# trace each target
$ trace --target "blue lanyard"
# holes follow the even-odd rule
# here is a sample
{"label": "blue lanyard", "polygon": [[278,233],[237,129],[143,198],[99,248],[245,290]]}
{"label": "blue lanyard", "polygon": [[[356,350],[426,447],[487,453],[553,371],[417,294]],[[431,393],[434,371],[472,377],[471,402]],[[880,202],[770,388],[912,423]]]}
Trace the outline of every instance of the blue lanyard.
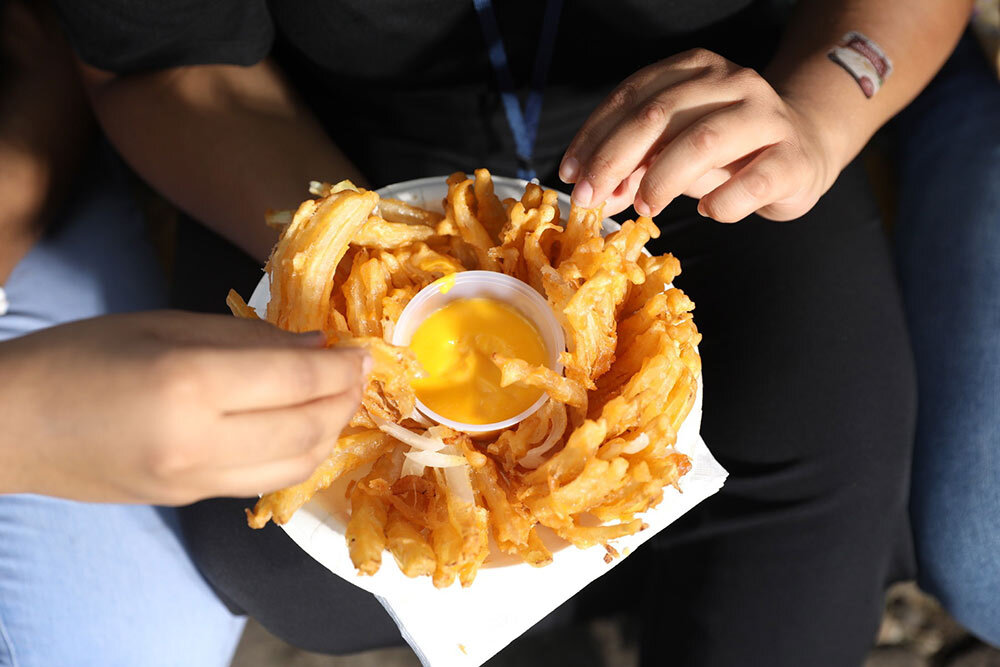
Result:
{"label": "blue lanyard", "polygon": [[507,55],[493,9],[491,0],[473,0],[480,22],[490,61],[496,76],[507,121],[514,139],[518,165],[518,177],[529,181],[536,177],[533,165],[533,151],[537,135],[544,87],[552,57],[562,4],[562,0],[547,0],[544,16],[541,35],[528,95],[523,113],[516,93],[508,62]]}

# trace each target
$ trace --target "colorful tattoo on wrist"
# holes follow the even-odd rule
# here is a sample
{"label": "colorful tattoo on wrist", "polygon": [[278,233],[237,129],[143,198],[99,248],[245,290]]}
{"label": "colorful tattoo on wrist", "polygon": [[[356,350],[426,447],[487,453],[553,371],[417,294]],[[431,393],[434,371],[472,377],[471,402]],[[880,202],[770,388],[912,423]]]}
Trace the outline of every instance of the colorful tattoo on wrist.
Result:
{"label": "colorful tattoo on wrist", "polygon": [[844,35],[840,43],[828,53],[828,57],[847,71],[857,82],[867,98],[871,98],[881,87],[892,70],[892,63],[879,46],[859,32],[851,31]]}

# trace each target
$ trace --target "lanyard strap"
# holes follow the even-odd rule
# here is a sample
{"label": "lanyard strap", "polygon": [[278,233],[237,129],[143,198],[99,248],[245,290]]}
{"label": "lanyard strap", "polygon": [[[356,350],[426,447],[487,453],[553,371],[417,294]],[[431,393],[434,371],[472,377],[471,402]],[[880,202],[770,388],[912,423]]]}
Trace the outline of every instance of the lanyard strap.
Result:
{"label": "lanyard strap", "polygon": [[523,112],[516,94],[513,78],[510,72],[507,55],[493,9],[491,0],[473,0],[488,50],[488,56],[496,76],[507,121],[514,139],[518,165],[518,177],[529,181],[536,177],[533,165],[533,152],[542,105],[543,91],[552,57],[562,4],[562,0],[547,0],[540,39],[528,94]]}

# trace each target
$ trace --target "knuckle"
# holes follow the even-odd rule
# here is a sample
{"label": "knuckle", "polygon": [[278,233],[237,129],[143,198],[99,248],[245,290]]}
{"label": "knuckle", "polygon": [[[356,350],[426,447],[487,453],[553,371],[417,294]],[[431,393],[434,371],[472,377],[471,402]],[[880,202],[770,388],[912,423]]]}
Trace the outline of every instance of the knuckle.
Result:
{"label": "knuckle", "polygon": [[739,67],[731,75],[732,79],[737,82],[746,87],[753,88],[759,87],[764,81],[757,71],[751,68],[745,67]]}
{"label": "knuckle", "polygon": [[601,151],[594,154],[591,158],[588,165],[588,177],[593,180],[598,181],[602,181],[615,172],[617,164],[615,160],[604,152]]}
{"label": "knuckle", "polygon": [[173,479],[188,467],[187,457],[178,446],[174,445],[168,440],[151,444],[145,451],[143,464],[149,476],[154,480],[165,481]]}
{"label": "knuckle", "polygon": [[641,126],[648,128],[661,128],[666,126],[668,120],[671,112],[671,105],[662,99],[654,97],[643,104],[637,115],[637,118]]}
{"label": "knuckle", "polygon": [[768,172],[761,169],[754,169],[741,176],[743,190],[757,201],[765,200],[773,190],[774,184],[774,177]]}
{"label": "knuckle", "polygon": [[170,403],[185,402],[197,397],[200,391],[202,370],[199,362],[189,350],[173,350],[162,351],[152,360],[150,368],[152,375],[152,390]]}
{"label": "knuckle", "polygon": [[667,189],[667,183],[661,178],[649,173],[647,173],[639,187],[638,194],[647,205],[654,211],[664,205],[668,196]]}
{"label": "knuckle", "polygon": [[680,57],[683,61],[695,64],[704,65],[711,65],[717,63],[721,58],[715,53],[702,47],[696,47],[681,53]]}
{"label": "knuckle", "polygon": [[639,92],[637,85],[631,81],[624,81],[611,95],[608,102],[609,106],[615,109],[624,109],[629,108],[634,105],[638,98]]}
{"label": "knuckle", "polygon": [[688,140],[691,147],[698,155],[707,155],[713,152],[719,144],[720,138],[718,131],[713,127],[706,123],[700,123],[692,128],[688,136]]}

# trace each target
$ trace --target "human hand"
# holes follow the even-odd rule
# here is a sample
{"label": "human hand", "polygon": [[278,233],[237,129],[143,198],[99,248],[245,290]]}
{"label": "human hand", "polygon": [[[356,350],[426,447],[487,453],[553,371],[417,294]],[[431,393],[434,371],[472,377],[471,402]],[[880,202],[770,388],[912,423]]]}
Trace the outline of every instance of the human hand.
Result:
{"label": "human hand", "polygon": [[605,214],[615,214],[632,204],[639,215],[656,215],[681,193],[700,200],[698,212],[721,222],[735,222],[755,212],[772,220],[789,220],[805,214],[834,181],[840,169],[829,141],[806,115],[781,96],[755,71],[740,67],[711,52],[698,48],[648,66],[629,77],[591,114],[566,151],[558,173],[564,182],[576,184],[572,199],[581,206],[592,206],[606,200]]}
{"label": "human hand", "polygon": [[29,492],[87,501],[132,502],[175,505],[219,495],[247,496],[280,488],[304,480],[329,453],[339,433],[358,407],[369,358],[360,350],[325,350],[321,333],[291,334],[266,323],[221,316],[174,312],[157,312],[96,318],[56,327],[0,344],[0,492]]}

